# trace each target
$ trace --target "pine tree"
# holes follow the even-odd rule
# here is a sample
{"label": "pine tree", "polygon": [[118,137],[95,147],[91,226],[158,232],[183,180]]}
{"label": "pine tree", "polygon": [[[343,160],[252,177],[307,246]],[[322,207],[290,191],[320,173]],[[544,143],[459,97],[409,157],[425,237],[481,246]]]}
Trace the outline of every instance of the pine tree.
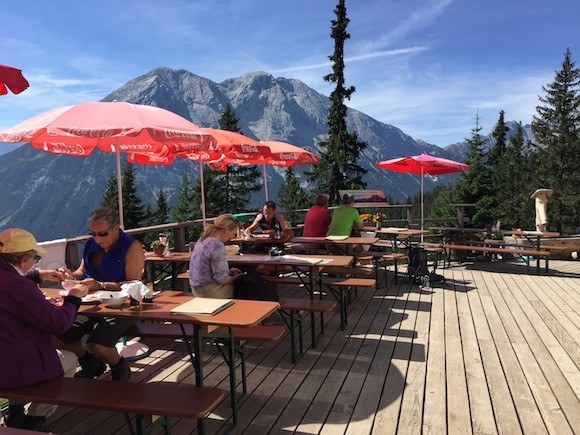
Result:
{"label": "pine tree", "polygon": [[[308,208],[311,203],[311,195],[301,187],[299,181],[293,168],[288,166],[285,171],[285,183],[278,189],[278,202],[282,209],[287,210],[295,210]],[[288,222],[294,222],[294,213],[289,220],[287,216]]]}
{"label": "pine tree", "polygon": [[529,194],[533,173],[533,162],[534,154],[529,152],[524,153],[524,145],[523,128],[520,121],[516,133],[509,140],[505,155],[505,160],[508,166],[508,174],[506,184],[509,189],[509,195],[506,195],[504,204],[499,206],[502,217],[502,227],[507,228],[533,228],[534,216],[534,208]]}
{"label": "pine tree", "polygon": [[122,182],[122,197],[123,203],[124,225],[126,229],[141,227],[141,221],[143,214],[143,208],[142,201],[137,194],[136,182],[134,170],[132,164],[126,164],[123,169]]}
{"label": "pine tree", "polygon": [[[209,216],[216,216],[222,213],[228,212],[235,213],[246,209],[251,194],[260,190],[262,185],[258,182],[260,174],[255,166],[232,165],[228,165],[225,171],[216,171],[206,167],[203,169],[206,204],[206,214]],[[224,110],[219,120],[219,129],[240,133],[239,120],[230,104],[229,103]],[[201,190],[199,182],[195,187],[199,198],[201,198]]]}
{"label": "pine tree", "polygon": [[168,223],[169,219],[169,209],[162,187],[157,196],[157,206],[156,210],[154,214],[155,221],[155,225]]}
{"label": "pine tree", "polygon": [[101,206],[108,207],[114,210],[118,210],[118,199],[117,184],[117,180],[115,174],[111,174],[111,175],[107,181],[107,185],[101,201]]}
{"label": "pine tree", "polygon": [[490,195],[488,207],[490,208],[490,214],[495,221],[499,220],[505,223],[510,216],[510,212],[507,206],[507,202],[513,191],[513,185],[510,181],[509,165],[506,159],[507,144],[506,143],[507,133],[509,129],[505,123],[505,111],[500,111],[498,120],[492,134],[494,139],[494,143],[487,153],[487,160],[489,168],[489,178],[490,190],[494,194]]}
{"label": "pine tree", "polygon": [[345,87],[344,66],[344,45],[346,40],[350,38],[350,34],[346,31],[349,21],[346,10],[345,0],[339,0],[335,10],[336,19],[332,20],[331,35],[334,41],[334,54],[328,58],[333,62],[333,72],[323,77],[326,82],[337,84],[330,97],[331,103],[327,119],[328,137],[318,144],[322,150],[319,162],[309,174],[309,179],[315,183],[319,191],[328,192],[330,204],[337,203],[340,196],[339,190],[363,188],[367,185],[362,179],[366,170],[356,163],[360,154],[367,144],[358,140],[357,132],[348,132],[346,123],[347,109],[344,100],[349,99],[355,91],[355,86]]}
{"label": "pine tree", "polygon": [[176,222],[183,222],[197,219],[201,217],[200,203],[198,198],[196,196],[189,172],[187,170],[183,172],[180,188],[177,194],[177,202],[172,211],[172,219]]}
{"label": "pine tree", "polygon": [[475,211],[469,207],[466,211],[466,216],[470,219],[470,223],[475,226],[485,226],[494,222],[493,212],[490,208],[493,202],[491,195],[489,169],[487,162],[487,157],[484,151],[484,138],[480,134],[482,128],[479,123],[479,114],[477,114],[475,127],[473,128],[471,137],[466,140],[468,147],[466,155],[465,163],[469,165],[470,170],[461,174],[456,186],[456,197],[459,203],[476,203]]}
{"label": "pine tree", "polygon": [[[199,193],[195,191],[194,185],[193,185],[188,171],[186,170],[183,174],[180,188],[177,194],[177,203],[173,208],[171,214],[174,222],[184,222],[199,219],[201,216]],[[200,233],[200,228],[195,227],[193,228],[186,228],[186,241],[192,241],[196,240]]]}
{"label": "pine tree", "polygon": [[580,91],[580,71],[575,65],[571,58],[571,52],[567,48],[561,70],[557,71],[554,81],[549,85],[542,88],[546,95],[539,98],[543,105],[536,108],[537,114],[533,119],[532,126],[539,150],[538,160],[539,164],[535,188],[549,188],[554,190],[548,207],[549,221],[549,227],[558,231],[571,232],[577,223],[580,210],[580,196],[578,192],[580,184]]}

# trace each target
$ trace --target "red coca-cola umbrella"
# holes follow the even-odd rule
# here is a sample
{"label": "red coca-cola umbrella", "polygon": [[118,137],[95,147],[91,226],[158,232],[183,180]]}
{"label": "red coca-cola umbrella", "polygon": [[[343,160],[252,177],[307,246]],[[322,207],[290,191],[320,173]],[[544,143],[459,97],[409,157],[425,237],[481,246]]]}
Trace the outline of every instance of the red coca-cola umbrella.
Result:
{"label": "red coca-cola umbrella", "polygon": [[318,156],[304,149],[288,143],[279,141],[261,141],[260,143],[269,147],[270,151],[270,156],[258,156],[241,159],[223,158],[216,162],[209,163],[213,168],[219,170],[224,170],[228,164],[247,165],[256,165],[258,164],[263,166],[263,172],[266,202],[268,199],[268,189],[267,182],[266,165],[285,167],[291,167],[295,165],[300,165],[315,164],[319,162]]}
{"label": "red coca-cola umbrella", "polygon": [[8,92],[8,88],[13,94],[18,94],[22,92],[29,87],[29,83],[24,77],[21,70],[13,67],[2,64],[0,64],[0,95],[6,95]]}
{"label": "red coca-cola umbrella", "polygon": [[226,130],[207,128],[202,128],[203,131],[211,136],[214,140],[207,147],[199,146],[178,146],[170,147],[169,152],[164,155],[144,154],[139,155],[131,154],[128,155],[128,161],[132,163],[137,163],[143,165],[171,165],[174,161],[175,156],[199,162],[201,197],[201,207],[203,223],[206,219],[205,200],[203,173],[202,163],[220,161],[223,159],[230,160],[258,160],[262,158],[267,158],[270,154],[270,148],[256,140],[239,133]]}
{"label": "red coca-cola umbrella", "polygon": [[423,191],[423,185],[424,175],[436,175],[461,172],[469,170],[469,166],[460,162],[424,154],[419,155],[397,158],[385,161],[378,162],[377,166],[381,168],[403,173],[416,174],[421,176],[421,230],[424,226],[424,214]]}
{"label": "red coca-cola umbrella", "polygon": [[123,211],[119,152],[129,152],[141,154],[155,154],[162,157],[177,149],[183,151],[198,147],[209,149],[214,138],[194,124],[182,117],[167,110],[156,107],[119,102],[87,102],[72,106],[59,107],[37,115],[5,131],[0,133],[0,141],[9,142],[29,142],[32,147],[53,153],[75,156],[88,156],[96,147],[105,152],[116,152],[118,195],[120,220],[123,225]]}

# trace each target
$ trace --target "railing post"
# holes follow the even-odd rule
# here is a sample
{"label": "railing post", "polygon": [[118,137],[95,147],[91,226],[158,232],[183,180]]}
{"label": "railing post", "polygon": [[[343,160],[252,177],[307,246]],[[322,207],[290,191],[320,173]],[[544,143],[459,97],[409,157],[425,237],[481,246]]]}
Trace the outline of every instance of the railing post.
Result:
{"label": "railing post", "polygon": [[178,251],[183,252],[187,251],[186,247],[185,236],[185,227],[181,226],[174,229],[175,246],[175,250]]}

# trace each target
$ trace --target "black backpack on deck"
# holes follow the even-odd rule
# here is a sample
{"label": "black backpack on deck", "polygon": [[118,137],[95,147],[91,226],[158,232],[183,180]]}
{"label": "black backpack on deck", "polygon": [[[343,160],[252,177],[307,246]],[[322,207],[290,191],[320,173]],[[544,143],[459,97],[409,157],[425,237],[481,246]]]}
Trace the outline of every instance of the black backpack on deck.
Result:
{"label": "black backpack on deck", "polygon": [[408,276],[411,281],[416,284],[421,284],[429,275],[427,259],[427,252],[423,249],[419,247],[410,247],[408,255],[409,259],[408,266]]}
{"label": "black backpack on deck", "polygon": [[423,248],[417,247],[411,247],[409,250],[408,276],[412,283],[420,285],[430,286],[432,284],[438,282],[445,282],[445,276],[434,273],[430,273],[428,269],[427,252]]}

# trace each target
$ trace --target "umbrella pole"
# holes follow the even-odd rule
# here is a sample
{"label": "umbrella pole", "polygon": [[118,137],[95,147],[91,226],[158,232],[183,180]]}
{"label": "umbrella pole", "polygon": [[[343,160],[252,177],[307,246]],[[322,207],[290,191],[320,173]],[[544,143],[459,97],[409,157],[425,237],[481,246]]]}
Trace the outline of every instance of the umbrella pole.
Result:
{"label": "umbrella pole", "polygon": [[199,162],[200,182],[201,204],[202,219],[203,227],[205,230],[206,218],[206,209],[205,200],[204,181],[203,168],[203,164],[200,160]]}
{"label": "umbrella pole", "polygon": [[[423,197],[424,193],[424,178],[423,167],[421,167],[421,229],[423,232],[424,228],[424,201]],[[421,242],[423,242],[423,234],[421,234]]]}
{"label": "umbrella pole", "polygon": [[269,201],[268,194],[267,174],[266,168],[266,165],[267,164],[263,163],[263,177],[264,181],[265,197],[266,202]]}
{"label": "umbrella pole", "polygon": [[121,172],[120,153],[118,147],[118,139],[116,139],[115,152],[116,163],[117,181],[118,206],[119,212],[119,217],[120,227],[124,230],[124,215],[123,208],[122,187]]}

